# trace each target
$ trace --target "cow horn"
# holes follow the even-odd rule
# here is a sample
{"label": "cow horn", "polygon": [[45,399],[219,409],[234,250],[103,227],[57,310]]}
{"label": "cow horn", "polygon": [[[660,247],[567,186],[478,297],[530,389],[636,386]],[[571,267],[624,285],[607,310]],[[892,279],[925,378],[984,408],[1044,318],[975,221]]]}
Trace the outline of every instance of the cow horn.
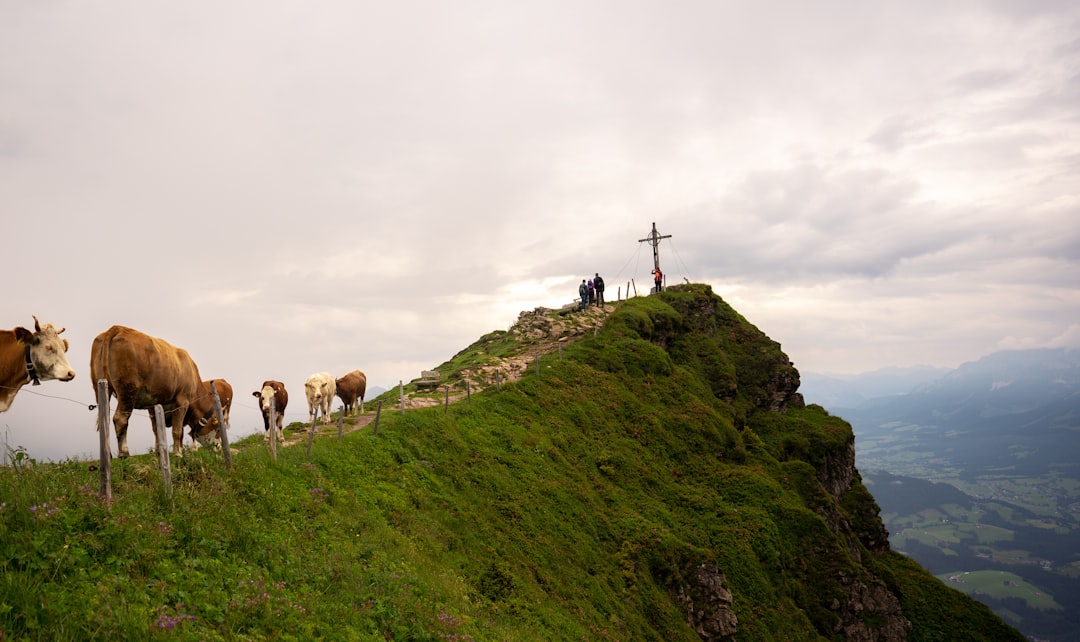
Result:
{"label": "cow horn", "polygon": [[34,319],[35,323],[35,332],[40,332],[41,328],[40,329],[40,324],[36,315],[31,315]]}

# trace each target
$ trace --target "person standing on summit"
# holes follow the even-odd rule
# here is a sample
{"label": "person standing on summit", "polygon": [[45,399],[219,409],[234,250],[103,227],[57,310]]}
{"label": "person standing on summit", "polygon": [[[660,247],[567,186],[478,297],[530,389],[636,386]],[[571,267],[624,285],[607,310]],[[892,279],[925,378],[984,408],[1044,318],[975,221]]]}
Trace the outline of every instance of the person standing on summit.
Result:
{"label": "person standing on summit", "polygon": [[588,288],[587,283],[585,279],[583,279],[579,287],[579,294],[581,301],[580,306],[580,310],[585,311],[588,300]]}
{"label": "person standing on summit", "polygon": [[604,280],[596,272],[593,281],[597,306],[602,307],[605,305],[604,296]]}

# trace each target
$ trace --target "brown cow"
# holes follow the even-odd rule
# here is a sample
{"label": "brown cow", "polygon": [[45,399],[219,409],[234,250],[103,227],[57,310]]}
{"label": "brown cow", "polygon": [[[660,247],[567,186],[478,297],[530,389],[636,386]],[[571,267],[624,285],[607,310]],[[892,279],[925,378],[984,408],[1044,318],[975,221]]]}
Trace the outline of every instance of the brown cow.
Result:
{"label": "brown cow", "polygon": [[[197,449],[200,445],[220,448],[221,444],[216,414],[212,412],[206,422],[200,423],[190,409],[185,416],[184,425],[189,428],[193,449]],[[218,396],[222,412],[222,417],[227,431],[231,424],[229,419],[233,393],[233,387],[225,379],[214,379],[201,382],[202,394],[212,397],[210,384],[213,383]]]}
{"label": "brown cow", "polygon": [[70,381],[76,376],[67,359],[68,341],[58,337],[66,328],[57,329],[49,322],[42,327],[34,315],[35,331],[31,332],[23,327],[0,331],[0,413],[8,410],[21,387],[28,383],[39,385],[42,380],[53,380]]}
{"label": "brown cow", "polygon": [[342,401],[344,405],[343,415],[348,416],[350,411],[356,408],[357,399],[359,399],[360,405],[359,413],[363,414],[363,402],[366,391],[366,375],[359,370],[355,370],[336,380],[336,394]]}
{"label": "brown cow", "polygon": [[264,438],[269,441],[270,433],[270,403],[273,399],[276,418],[276,427],[278,442],[283,441],[283,428],[284,412],[288,402],[288,395],[283,382],[272,380],[263,381],[261,389],[252,393],[258,399],[264,423]]}
{"label": "brown cow", "polygon": [[[108,383],[109,395],[117,397],[117,406],[113,418],[120,457],[128,457],[127,428],[133,409],[152,409],[157,403],[161,405],[172,428],[174,455],[182,456],[183,428],[187,413],[191,413],[198,425],[205,425],[209,420],[213,405],[212,396],[203,393],[202,383],[197,366],[186,350],[178,348],[163,340],[123,326],[114,326],[96,337],[92,345],[90,366],[92,383],[105,378]],[[156,419],[151,411],[150,416],[157,446],[157,432]]]}

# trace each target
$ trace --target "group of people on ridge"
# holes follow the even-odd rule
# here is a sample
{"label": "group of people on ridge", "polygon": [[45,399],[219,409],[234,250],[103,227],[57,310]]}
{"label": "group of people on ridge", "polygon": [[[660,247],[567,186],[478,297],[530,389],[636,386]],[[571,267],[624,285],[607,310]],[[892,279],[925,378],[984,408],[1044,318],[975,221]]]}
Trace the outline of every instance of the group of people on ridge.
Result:
{"label": "group of people on ridge", "polygon": [[580,309],[585,310],[587,305],[594,305],[602,307],[605,303],[604,298],[604,282],[597,272],[592,280],[583,279],[579,287],[579,295],[581,300]]}

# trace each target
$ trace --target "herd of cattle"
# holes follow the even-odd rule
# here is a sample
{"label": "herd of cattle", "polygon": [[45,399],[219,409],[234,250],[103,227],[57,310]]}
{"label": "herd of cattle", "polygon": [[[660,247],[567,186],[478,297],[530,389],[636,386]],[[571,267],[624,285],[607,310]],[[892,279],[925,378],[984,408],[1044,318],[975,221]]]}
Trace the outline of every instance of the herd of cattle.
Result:
{"label": "herd of cattle", "polygon": [[[224,423],[228,427],[233,388],[225,379],[202,380],[197,366],[186,350],[178,348],[163,340],[117,324],[95,337],[91,349],[90,372],[92,385],[101,380],[107,381],[109,397],[118,399],[113,421],[120,457],[128,457],[127,428],[132,411],[161,405],[172,429],[174,454],[181,455],[184,426],[188,427],[194,444],[211,445],[218,437],[218,425],[214,410],[213,392],[218,394]],[[0,331],[0,412],[6,411],[23,385],[50,380],[71,381],[76,375],[67,359],[68,341],[58,336],[65,331],[35,318],[34,331],[21,327]],[[366,376],[358,369],[336,379],[326,372],[310,375],[305,384],[310,421],[314,421],[317,412],[328,424],[332,400],[336,396],[343,400],[345,416],[353,412],[359,399],[361,414],[366,390]],[[288,394],[282,381],[267,380],[253,395],[258,399],[267,438],[271,429],[271,408],[276,415],[275,431],[282,438],[283,416],[288,403]],[[152,412],[150,418],[157,440],[157,420]]]}

